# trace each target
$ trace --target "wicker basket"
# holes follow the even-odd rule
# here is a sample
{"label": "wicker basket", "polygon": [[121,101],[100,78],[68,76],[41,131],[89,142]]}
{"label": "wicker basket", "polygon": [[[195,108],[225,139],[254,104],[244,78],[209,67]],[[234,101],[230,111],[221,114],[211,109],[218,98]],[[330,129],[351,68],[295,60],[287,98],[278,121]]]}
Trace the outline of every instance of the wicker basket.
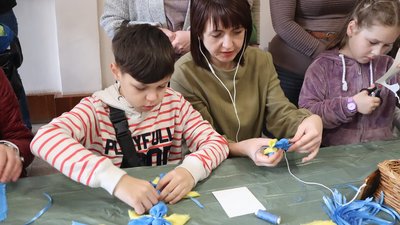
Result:
{"label": "wicker basket", "polygon": [[375,198],[379,198],[382,190],[384,194],[384,203],[390,206],[400,213],[400,160],[387,160],[378,164],[378,168],[380,175],[380,179],[379,184],[374,194]]}

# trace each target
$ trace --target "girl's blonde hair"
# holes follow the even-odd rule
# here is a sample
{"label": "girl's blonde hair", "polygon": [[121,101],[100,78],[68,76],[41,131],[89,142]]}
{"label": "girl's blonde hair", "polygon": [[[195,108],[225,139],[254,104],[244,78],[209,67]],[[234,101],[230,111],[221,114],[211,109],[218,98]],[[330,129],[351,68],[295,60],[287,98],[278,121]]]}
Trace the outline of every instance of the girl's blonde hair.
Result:
{"label": "girl's blonde hair", "polygon": [[344,47],[348,40],[347,31],[347,27],[350,22],[354,20],[359,28],[367,28],[376,25],[395,27],[395,26],[400,27],[400,0],[359,0],[352,11],[349,15],[345,24],[346,24],[341,30],[338,35],[327,47],[327,49],[339,48],[340,49]]}

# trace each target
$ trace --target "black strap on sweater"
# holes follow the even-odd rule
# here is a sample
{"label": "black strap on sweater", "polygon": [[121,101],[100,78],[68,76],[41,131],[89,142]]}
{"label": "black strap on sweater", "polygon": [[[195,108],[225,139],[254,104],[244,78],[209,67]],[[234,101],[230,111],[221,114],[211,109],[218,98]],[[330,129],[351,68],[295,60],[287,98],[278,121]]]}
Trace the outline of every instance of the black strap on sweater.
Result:
{"label": "black strap on sweater", "polygon": [[119,144],[123,154],[123,158],[122,162],[121,167],[122,168],[136,167],[141,166],[141,161],[135,149],[128,123],[127,119],[123,110],[117,109],[113,107],[109,106],[110,110],[110,119],[112,123],[115,130],[117,140]]}

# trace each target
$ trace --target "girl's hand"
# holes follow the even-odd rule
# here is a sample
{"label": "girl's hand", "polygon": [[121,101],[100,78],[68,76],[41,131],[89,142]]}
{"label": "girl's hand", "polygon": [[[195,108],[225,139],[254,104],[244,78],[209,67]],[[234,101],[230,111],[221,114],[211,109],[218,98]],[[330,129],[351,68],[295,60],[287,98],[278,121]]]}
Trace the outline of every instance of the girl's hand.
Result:
{"label": "girl's hand", "polygon": [[[365,90],[353,96],[353,98],[357,106],[357,111],[362,114],[369,114],[373,112],[380,104],[381,103],[380,98],[371,96],[370,97],[368,91]],[[373,88],[375,86],[373,86],[369,88]]]}

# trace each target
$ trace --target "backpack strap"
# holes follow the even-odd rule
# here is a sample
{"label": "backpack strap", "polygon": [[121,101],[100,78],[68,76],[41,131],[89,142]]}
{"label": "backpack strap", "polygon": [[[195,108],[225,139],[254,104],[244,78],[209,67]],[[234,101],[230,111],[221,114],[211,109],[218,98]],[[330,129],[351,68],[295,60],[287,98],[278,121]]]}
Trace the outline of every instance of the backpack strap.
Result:
{"label": "backpack strap", "polygon": [[140,160],[136,151],[134,145],[126,116],[124,111],[113,107],[109,106],[110,110],[110,119],[112,123],[115,130],[117,140],[122,150],[123,156],[121,167],[122,168],[137,167],[141,165]]}

